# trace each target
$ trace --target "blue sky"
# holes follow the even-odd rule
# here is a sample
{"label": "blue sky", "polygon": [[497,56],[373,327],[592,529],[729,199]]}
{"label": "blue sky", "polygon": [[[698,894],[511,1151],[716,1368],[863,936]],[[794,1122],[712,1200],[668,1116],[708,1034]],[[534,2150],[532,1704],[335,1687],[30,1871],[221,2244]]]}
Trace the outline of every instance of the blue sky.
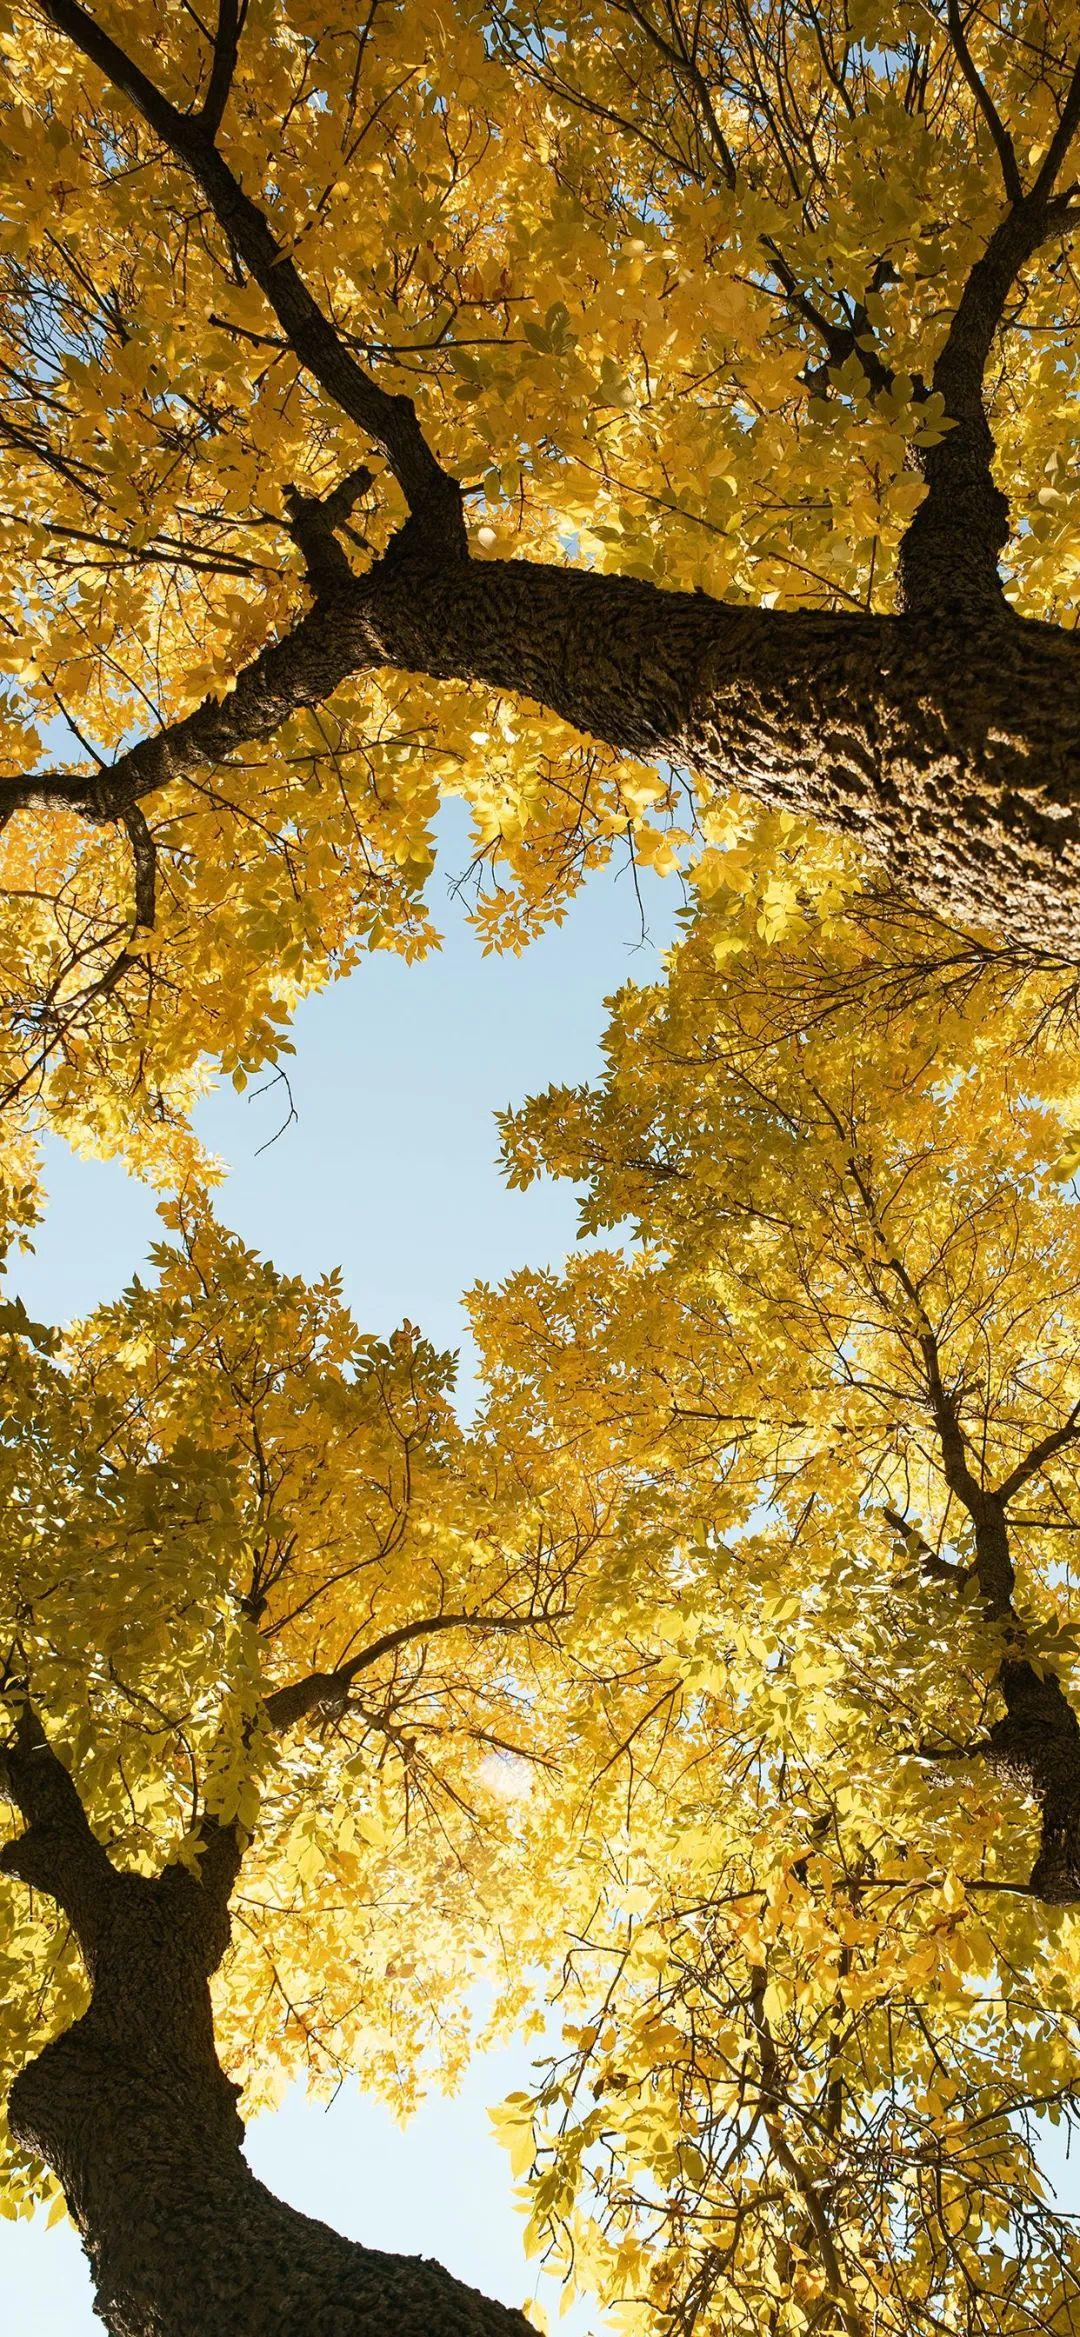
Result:
{"label": "blue sky", "polygon": [[[280,1093],[239,1097],[226,1087],[201,1110],[200,1130],[232,1167],[217,1204],[222,1218],[285,1269],[313,1278],[340,1265],[349,1302],[363,1328],[386,1334],[407,1315],[440,1345],[461,1347],[465,1325],[459,1294],[475,1279],[498,1280],[520,1265],[560,1261],[576,1238],[575,1193],[546,1181],[524,1194],[506,1192],[498,1173],[492,1112],[555,1080],[578,1081],[597,1067],[604,998],[626,979],[654,979],[680,896],[674,882],[645,887],[647,942],[630,874],[596,874],[566,921],[517,959],[484,959],[445,883],[468,858],[462,823],[450,806],[432,897],[447,940],[441,954],[415,967],[381,954],[299,1010],[290,1075],[299,1121],[261,1152],[282,1118]],[[434,2255],[475,2285],[518,2305],[536,2289],[535,2268],[525,2261],[506,2157],[489,2130],[487,2108],[528,2081],[529,2053],[513,2046],[476,2062],[457,2098],[433,2100],[403,2132],[383,2107],[346,2088],[328,2112],[295,2095],[249,2130],[249,2158],[277,2193],[355,2237],[399,2251]],[[50,1210],[34,1251],[10,1277],[37,1319],[64,1321],[119,1291],[161,1233],[152,1196],[113,1164],[79,1161],[56,1145],[49,1152]],[[0,2226],[0,2281],[5,2327],[20,2337],[100,2337],[81,2251],[71,2227],[38,2222]],[[578,2308],[558,2325],[567,2337],[587,2337],[597,2316]],[[460,1393],[469,1402],[472,1364],[465,1346]]]}
{"label": "blue sky", "polygon": [[[363,1328],[383,1335],[407,1316],[437,1343],[457,1348],[466,1328],[459,1294],[476,1279],[497,1281],[522,1264],[560,1260],[576,1239],[574,1189],[545,1180],[524,1193],[507,1191],[498,1172],[493,1112],[556,1080],[575,1082],[597,1068],[604,999],[625,980],[652,980],[674,929],[680,887],[641,872],[641,909],[629,870],[595,872],[561,928],[550,930],[519,957],[484,958],[448,881],[469,856],[459,805],[449,805],[442,821],[444,857],[433,881],[432,906],[445,938],[443,950],[414,966],[383,952],[300,1008],[291,1032],[297,1053],[287,1063],[299,1121],[263,1150],[285,1115],[280,1088],[237,1096],[227,1083],[198,1112],[200,1133],[231,1167],[215,1203],[222,1218],[285,1270],[313,1278],[339,1264],[349,1302]],[[119,1290],[161,1234],[152,1195],[112,1164],[80,1160],[56,1144],[47,1157],[51,1209],[32,1255],[10,1277],[38,1319],[63,1321]]]}

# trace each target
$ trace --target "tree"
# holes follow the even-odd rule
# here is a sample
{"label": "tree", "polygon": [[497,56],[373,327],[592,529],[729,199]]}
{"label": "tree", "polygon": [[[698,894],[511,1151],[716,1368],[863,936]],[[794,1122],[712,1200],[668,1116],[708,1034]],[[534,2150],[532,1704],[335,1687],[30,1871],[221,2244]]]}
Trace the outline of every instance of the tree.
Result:
{"label": "tree", "polygon": [[[448,1364],[407,1327],[386,1346],[358,1335],[332,1277],[314,1290],[276,1274],[189,1203],[156,1275],[58,1344],[9,1303],[3,1325],[3,1744],[0,1772],[16,1823],[0,1854],[4,1908],[3,2211],[24,2212],[50,2168],[88,2248],[100,2316],[116,2337],[252,2330],[456,2331],[463,2337],[507,2337],[528,2325],[428,2263],[355,2246],[273,2199],[244,2164],[239,2105],[267,2103],[293,2073],[326,2090],[355,2068],[407,2108],[435,2054],[451,2074],[468,2047],[469,1986],[489,1966],[511,2008],[526,1965],[573,1896],[569,1829],[554,1791],[548,1701],[561,1620],[590,1567],[598,1526],[570,1528],[511,1482],[457,1429],[447,1401]],[[575,1790],[573,1748],[561,1748],[560,1789]]]}
{"label": "tree", "polygon": [[[1075,1051],[1051,1022],[1032,1040],[1030,973],[964,956],[931,975],[921,919],[867,942],[865,902],[790,911],[783,954],[760,937],[757,901],[736,891],[699,914],[660,985],[616,1001],[602,1084],[537,1099],[506,1119],[507,1167],[522,1182],[542,1165],[583,1182],[588,1230],[635,1223],[639,1240],[474,1296],[490,1398],[471,1436],[453,1422],[446,1364],[407,1328],[388,1347],[358,1337],[332,1279],[312,1292],[258,1262],[188,1198],[156,1270],[62,1345],[11,1306],[4,1317],[3,1785],[18,1815],[0,1857],[8,1915],[1,2038],[9,2096],[5,2199],[18,2208],[51,2167],[88,2244],[104,2319],[117,2332],[356,2326],[523,2327],[438,2271],[356,2250],[273,2202],[244,2167],[235,2086],[254,2107],[292,2070],[329,2084],[351,2069],[409,2099],[437,2023],[453,2060],[466,2047],[464,1991],[494,1957],[508,2014],[546,1971],[567,2019],[566,2056],[502,2112],[516,2170],[531,2177],[531,2240],[634,2327],[820,2337],[1065,2337],[1080,2303],[1077,2233],[1039,2184],[1039,2119],[1076,2113],[1080,1735],[1072,1553],[1080,1459],[1080,1217],[1054,1169]],[[866,961],[884,994],[867,1059]]]}
{"label": "tree", "polygon": [[[331,1291],[301,1293],[189,1215],[161,1277],[63,1350],[8,1319],[6,1783],[23,1825],[2,1855],[18,1919],[8,1960],[8,2067],[36,2047],[40,2002],[58,2033],[11,2088],[14,2196],[44,2157],[89,2237],[103,2312],[116,2331],[262,2325],[515,2327],[439,2274],[369,2256],[287,2214],[250,2181],[213,2034],[253,2100],[281,2067],[383,2066],[366,2022],[420,2050],[395,1965],[357,1974],[357,1897],[368,1867],[434,1997],[452,2000],[486,1934],[477,1892],[512,1900],[519,1969],[575,1913],[573,2065],[542,2089],[534,2222],[627,2305],[719,2329],[1064,2332],[1078,2301],[1074,2235],[1038,2195],[1031,2120],[1074,2099],[1080,1742],[1068,1607],[1077,1451],[1074,1210],[1051,1182],[1075,1096],[1076,803],[1075,517],[1062,441],[1075,404],[1077,9],[925,0],[402,6],[221,1],[216,14],[35,0],[4,12],[0,506],[11,680],[3,711],[3,1167],[14,1224],[34,1211],[32,1134],[43,1120],[181,1184],[197,1155],[187,1116],[204,1077],[276,1063],[296,998],[371,946],[428,947],[423,891],[441,792],[472,804],[484,939],[518,944],[617,839],[661,869],[688,855],[706,907],[664,995],[621,1004],[604,1089],[535,1105],[508,1129],[517,1174],[541,1160],[586,1175],[597,1224],[638,1216],[644,1245],[478,1298],[494,1394],[477,1437],[454,1429],[441,1365],[416,1339],[362,1348]],[[530,2103],[510,2111],[518,2160],[532,2155]],[[533,1793],[495,1798],[531,1762]]]}
{"label": "tree", "polygon": [[506,1119],[507,1163],[520,1182],[542,1167],[584,1182],[586,1228],[635,1226],[637,1246],[589,1253],[559,1274],[526,1274],[475,1301],[500,1437],[574,1438],[576,1464],[609,1486],[614,1544],[634,1588],[621,1661],[589,1685],[627,1809],[604,1888],[568,1963],[565,2055],[504,2113],[517,2167],[531,2178],[534,2242],[575,2281],[623,2304],[624,2325],[689,2333],[1003,2337],[1072,2330],[1080,2307],[1077,2220],[1049,2201],[1039,2170],[1040,2120],[1075,2119],[1079,2082],[1080,1712],[1074,1554],[1080,1457],[1080,1224],[1074,1192],[1053,1181],[1058,1121],[1039,1093],[1065,1072],[1060,1032],[1023,1053],[1006,975],[970,1020],[947,986],[928,991],[914,928],[915,983],[905,1000],[896,945],[893,1006],[867,1036],[859,922],[811,916],[776,958],[746,914],[717,902],[673,954],[667,982],[615,1001],[601,1082],[551,1092]]}
{"label": "tree", "polygon": [[1075,398],[1073,141],[1080,118],[1080,30],[1072,1],[968,10],[957,0],[728,0],[693,12],[674,0],[596,0],[596,5],[259,7],[223,0],[213,27],[197,12],[30,0],[5,14],[3,398],[5,609],[12,675],[5,718],[7,1106],[46,1112],[83,1142],[133,1145],[153,1175],[185,1165],[184,1117],[208,1060],[240,1079],[275,1055],[294,999],[369,944],[426,947],[422,892],[439,789],[465,793],[494,888],[477,907],[485,934],[517,940],[620,835],[663,866],[675,849],[654,816],[688,773],[707,840],[717,792],[735,783],[777,813],[822,822],[926,905],[1031,952],[1076,955],[1074,783],[1080,702],[1069,602],[1077,551],[1064,444]]}

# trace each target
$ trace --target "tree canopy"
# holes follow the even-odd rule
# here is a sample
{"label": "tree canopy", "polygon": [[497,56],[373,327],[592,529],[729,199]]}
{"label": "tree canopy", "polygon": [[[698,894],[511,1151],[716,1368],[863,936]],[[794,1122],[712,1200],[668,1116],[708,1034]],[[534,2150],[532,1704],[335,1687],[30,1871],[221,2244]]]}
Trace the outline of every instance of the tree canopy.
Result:
{"label": "tree canopy", "polygon": [[1065,447],[1076,401],[1071,150],[1080,110],[1071,1],[964,12],[951,0],[680,8],[676,0],[605,0],[595,8],[224,5],[213,28],[193,9],[87,10],[74,0],[42,0],[4,13],[1,518],[5,546],[4,1108],[46,1113],[83,1142],[130,1149],[157,1175],[184,1161],[186,1113],[208,1062],[241,1079],[276,1054],[295,999],[371,945],[421,950],[432,936],[424,895],[440,794],[462,794],[473,812],[481,931],[515,946],[617,842],[660,867],[697,854],[731,784],[846,835],[936,906],[1036,952],[1073,948],[1071,779],[1080,717],[1069,609],[1076,562]]}
{"label": "tree canopy", "polygon": [[[564,2047],[498,2115],[530,2208],[530,2246],[631,2329],[1065,2335],[1080,2303],[1080,2240],[1039,2173],[1044,2124],[1074,2115],[1080,1836],[1080,1662],[1072,1553],[1080,1460],[1077,1205],[1058,1174],[1059,1112],[1038,1091],[1069,1062],[1060,1027],[1031,1038],[1029,979],[980,972],[981,1028],[946,986],[902,985],[925,929],[901,927],[867,1077],[862,915],[812,919],[781,953],[718,900],[695,917],[660,983],[615,1000],[600,1084],[538,1096],[504,1121],[506,1169],[520,1183],[544,1167],[583,1185],[586,1229],[635,1227],[635,1238],[472,1296],[488,1394],[469,1434],[448,1406],[448,1367],[409,1326],[387,1347],[356,1332],[333,1277],[313,1291],[262,1264],[190,1197],[143,1283],[63,1340],[8,1308],[4,1400],[7,1785],[24,1825],[0,1855],[9,1903],[4,2039],[10,2094],[9,2212],[39,2196],[45,2158],[86,2231],[104,2317],[121,2331],[116,2234],[53,2097],[65,2045],[102,2046],[137,2094],[147,2041],[125,1985],[119,2039],[93,1894],[66,1870],[34,1757],[75,1801],[82,1850],[150,1892],[190,1891],[206,1925],[220,2062],[253,2109],[297,2072],[319,2089],[354,2071],[407,2107],[429,2072],[453,2073],[469,2043],[471,1987],[494,1978],[501,2017],[519,2017],[557,1983]],[[232,2246],[260,2221],[231,2184]],[[191,2087],[187,2028],[169,2082]]]}
{"label": "tree canopy", "polygon": [[[42,2157],[52,2158],[76,2215],[106,2179],[119,2193],[110,2213],[135,2219],[130,2167],[119,2176],[98,2128],[94,2169],[74,2172],[32,2113],[35,2056],[49,2033],[78,2037],[104,1989],[91,1887],[71,1878],[51,1808],[36,1803],[35,1759],[77,1792],[77,1843],[103,1870],[190,1892],[210,1923],[231,1903],[231,1939],[216,2016],[221,2051],[248,2111],[273,2102],[298,2073],[324,2095],[355,2070],[407,2112],[433,2071],[452,2079],[470,2042],[477,1975],[495,1979],[505,2007],[521,2007],[525,1976],[573,1893],[567,1813],[578,1765],[565,1742],[554,1760],[555,1700],[549,1677],[571,1596],[584,1600],[602,1520],[558,1506],[459,1429],[447,1401],[449,1365],[408,1325],[387,1345],[359,1336],[332,1277],[314,1290],[279,1275],[191,1205],[156,1258],[155,1275],[60,1342],[10,1304],[3,1331],[4,1698],[16,1731],[4,1759],[4,1786],[30,1823],[0,1853],[5,1901],[3,2083],[8,2094],[2,2207],[10,2215],[40,2196]],[[127,1979],[131,2032],[109,2055],[139,2065],[161,2011],[159,1979],[139,2021]],[[109,2238],[90,2245],[102,2310],[109,2311]],[[191,2085],[180,2051],[170,2082]],[[213,1971],[226,1942],[214,1931]]]}
{"label": "tree canopy", "polygon": [[808,931],[798,955],[734,938],[721,909],[699,917],[661,985],[616,1000],[600,1085],[539,1097],[505,1123],[508,1168],[522,1182],[542,1164],[583,1181],[588,1228],[637,1226],[638,1247],[594,1251],[558,1274],[523,1274],[477,1303],[502,1433],[572,1439],[576,1461],[618,1485],[617,1544],[645,1592],[646,1664],[637,1708],[614,1730],[626,1769],[632,1848],[574,1953],[566,2057],[510,2113],[522,2165],[537,2142],[533,2224],[575,2278],[626,2299],[628,2325],[756,2331],[1068,2330],[1079,2306],[1076,2221],[1049,2208],[1039,2166],[1039,2118],[1069,2116],[1076,2094],[1080,1777],[1074,1540],[1080,1436],[1076,1202],[1053,1177],[1058,1129],[1003,995],[974,1049],[964,1014],[924,988],[875,1026],[871,1063],[850,931]]}
{"label": "tree canopy", "polygon": [[[22,0],[0,10],[0,623],[6,646],[0,822],[0,1200],[10,1241],[33,1232],[42,1131],[126,1160],[171,1198],[151,1278],[64,1332],[4,1308],[0,1455],[4,1846],[2,2206],[62,2195],[83,2234],[112,2337],[521,2337],[524,2321],[428,2264],[349,2244],[271,2199],[241,2159],[242,2119],[297,2073],[324,2089],[353,2071],[406,2106],[467,2053],[481,1976],[502,2020],[566,2018],[564,2046],[501,2114],[537,2252],[626,2326],[678,2337],[1066,2337],[1080,2311],[1080,2239],[1040,2172],[1043,2123],[1076,2116],[1080,1807],[1078,1292],[1076,504],[1067,448],[1076,408],[1080,16],[1073,0],[599,0],[595,3],[220,0],[216,11]],[[448,796],[469,806],[473,919],[486,949],[520,948],[614,852],[686,882],[684,928],[661,981],[613,1000],[602,1077],[517,1104],[502,1122],[509,1181],[561,1174],[584,1188],[582,1255],[471,1295],[486,1392],[473,1427],[454,1412],[452,1366],[409,1324],[383,1343],[357,1329],[333,1275],[311,1289],[258,1258],[215,1217],[192,1108],[210,1081],[279,1065],[297,1001],[377,948],[428,950],[437,814]]]}

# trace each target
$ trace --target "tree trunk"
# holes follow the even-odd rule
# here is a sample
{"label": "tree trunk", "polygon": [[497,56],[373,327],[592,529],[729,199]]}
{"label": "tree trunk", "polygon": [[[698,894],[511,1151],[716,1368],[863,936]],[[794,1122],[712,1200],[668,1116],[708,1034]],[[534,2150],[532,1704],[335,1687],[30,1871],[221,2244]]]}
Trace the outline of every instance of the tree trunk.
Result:
{"label": "tree trunk", "polygon": [[260,653],[226,696],[128,750],[102,775],[49,774],[8,785],[3,800],[11,805],[67,802],[99,821],[273,733],[300,706],[323,703],[345,677],[373,667],[480,683],[541,704],[580,731],[622,751],[688,768],[718,787],[740,786],[759,801],[820,821],[852,838],[905,889],[939,913],[1022,946],[1080,958],[1080,637],[1002,613],[975,620],[745,609],[623,578],[528,563],[430,557],[408,526],[371,574],[322,598],[286,638]]}
{"label": "tree trunk", "polygon": [[1071,1440],[1073,1422],[1035,1447],[1002,1488],[991,1490],[979,1485],[969,1466],[955,1401],[943,1387],[935,1337],[928,1333],[923,1344],[946,1481],[973,1522],[975,1542],[975,1573],[988,1621],[1006,1630],[1008,1650],[998,1668],[996,1684],[1006,1711],[991,1727],[986,1746],[992,1768],[1031,1797],[1039,1812],[1039,1850],[1027,1885],[1033,1896],[1055,1905],[1075,1905],[1080,1899],[1080,1722],[1054,1671],[1033,1664],[1023,1652],[1024,1629],[1014,1604],[1015,1578],[1007,1510],[1009,1497],[1027,1482],[1039,1457]]}
{"label": "tree trunk", "polygon": [[133,1877],[99,1947],[93,1998],[88,2013],[21,2072],[12,2089],[8,2114],[14,2136],[55,2171],[91,2262],[98,2313],[113,2337],[435,2337],[527,2337],[525,2318],[458,2282],[436,2263],[369,2250],[280,2202],[254,2177],[242,2154],[243,2131],[234,2090],[216,2062],[207,1981],[176,1920],[171,1870],[155,1885]]}
{"label": "tree trunk", "polygon": [[848,834],[918,898],[961,923],[994,929],[1013,942],[1080,955],[1080,639],[1015,617],[882,617],[732,608],[702,595],[664,592],[643,582],[517,563],[446,563],[418,578],[403,561],[400,578],[375,573],[357,615],[373,659],[416,672],[478,681],[539,701],[585,733],[650,760],[665,760]]}
{"label": "tree trunk", "polygon": [[1038,1671],[1027,1661],[1009,1659],[999,1669],[998,1684],[1007,1712],[990,1730],[989,1741],[992,1767],[1034,1798],[1040,1814],[1040,1846],[1028,1885],[1033,1895],[1050,1904],[1075,1906],[1080,1899],[1080,1725],[1055,1675]]}

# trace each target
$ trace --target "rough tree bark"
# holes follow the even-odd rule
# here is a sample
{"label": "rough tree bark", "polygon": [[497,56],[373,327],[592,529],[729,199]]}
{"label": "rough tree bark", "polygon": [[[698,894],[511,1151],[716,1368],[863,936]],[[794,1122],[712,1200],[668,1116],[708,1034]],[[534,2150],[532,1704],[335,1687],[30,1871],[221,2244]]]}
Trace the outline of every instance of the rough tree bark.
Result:
{"label": "rough tree bark", "polygon": [[491,685],[536,700],[594,738],[649,759],[666,759],[852,835],[912,893],[958,922],[993,926],[1017,944],[1080,951],[1080,638],[1010,616],[983,623],[732,609],[703,596],[669,593],[642,582],[517,562],[428,560],[422,538],[404,535],[371,575],[333,593],[240,674],[231,693],[129,751],[104,775],[57,774],[10,785],[7,802],[43,806],[61,799],[96,820],[115,820],[131,804],[275,731],[298,706],[322,702],[345,676],[376,666]]}
{"label": "rough tree bark", "polygon": [[[372,667],[487,684],[550,708],[582,732],[618,749],[672,762],[854,835],[912,895],[958,922],[993,927],[1013,944],[1080,955],[1080,651],[1075,633],[1018,619],[1005,599],[998,564],[1009,526],[982,395],[986,364],[1013,282],[1041,245],[1073,232],[1080,212],[1057,184],[1080,120],[1080,65],[1038,174],[1026,189],[1003,131],[1006,208],[964,290],[932,374],[954,427],[919,457],[928,489],[903,548],[899,615],[824,614],[746,609],[613,576],[523,562],[474,561],[469,555],[459,490],[427,445],[410,399],[389,395],[347,350],[216,144],[236,49],[227,8],[204,107],[186,114],[155,86],[77,0],[42,0],[42,12],[154,131],[170,163],[190,176],[268,303],[297,357],[331,400],[381,447],[410,507],[408,523],[369,575],[351,579],[327,509],[322,558],[310,556],[316,513],[306,506],[304,548],[315,606],[238,675],[232,692],[135,747],[98,777],[56,771],[6,786],[2,809],[66,803],[93,820],[122,820],[133,803],[273,732],[296,708],[322,702],[344,677]],[[791,285],[795,307],[817,316]]]}
{"label": "rough tree bark", "polygon": [[176,1864],[150,1879],[117,1870],[88,1824],[77,1790],[27,1704],[0,1759],[0,1780],[24,1817],[26,1830],[0,1853],[0,1868],[56,1899],[72,1925],[92,1986],[87,2013],[23,2069],[10,2092],[9,2121],[16,2140],[47,2163],[59,2179],[91,2264],[97,2309],[112,2337],[436,2337],[530,2337],[523,2314],[483,2297],[431,2261],[369,2250],[280,2202],[256,2179],[244,2159],[236,2090],[221,2070],[215,2050],[209,1983],[229,1941],[228,1901],[241,1859],[235,1828],[206,1827],[198,1875]]}
{"label": "rough tree bark", "polygon": [[[1014,1602],[1016,1579],[1009,1529],[1009,1505],[1058,1453],[1080,1441],[1080,1402],[1056,1428],[1037,1441],[999,1484],[988,1484],[972,1454],[962,1421],[960,1394],[946,1382],[937,1331],[924,1307],[918,1282],[891,1241],[868,1168],[852,1150],[847,1165],[874,1240],[881,1271],[871,1270],[874,1295],[906,1340],[913,1331],[925,1403],[946,1485],[971,1525],[975,1563],[966,1570],[944,1560],[914,1531],[924,1574],[964,1589],[973,1578],[987,1619],[1000,1630],[1004,1645],[994,1684],[1006,1708],[983,1741],[968,1748],[1032,1798],[1039,1812],[1040,1843],[1026,1889],[1048,1903],[1064,1905],[1080,1902],[1080,1720],[1053,1671],[1031,1661],[1025,1650],[1025,1628]],[[912,1534],[907,1519],[889,1508],[885,1516],[904,1535]],[[838,1134],[846,1134],[843,1121],[826,1105],[827,1114]],[[895,1314],[895,1293],[903,1294],[903,1312]]]}
{"label": "rough tree bark", "polygon": [[1009,1537],[1008,1505],[1051,1453],[1080,1434],[1080,1423],[1074,1418],[1043,1443],[997,1487],[982,1486],[969,1466],[955,1399],[943,1389],[934,1356],[930,1395],[948,1484],[971,1519],[975,1550],[974,1571],[986,1615],[1003,1630],[1007,1646],[995,1681],[1006,1710],[990,1729],[985,1752],[993,1769],[1032,1797],[1039,1812],[1040,1844],[1028,1883],[1032,1895],[1050,1904],[1067,1905],[1080,1902],[1080,1721],[1053,1671],[1036,1665],[1024,1653],[1024,1627],[1014,1605],[1015,1573]]}
{"label": "rough tree bark", "polygon": [[[972,1466],[957,1394],[944,1381],[937,1336],[902,1260],[889,1252],[880,1216],[859,1171],[855,1170],[872,1225],[880,1232],[883,1253],[921,1327],[918,1334],[927,1403],[946,1483],[970,1523],[974,1547],[974,1564],[967,1571],[941,1559],[927,1546],[922,1547],[923,1572],[963,1588],[974,1577],[986,1618],[1001,1631],[1004,1647],[994,1684],[1005,1708],[982,1742],[969,1747],[972,1757],[985,1757],[994,1771],[1030,1797],[1039,1814],[1039,1847],[1027,1884],[1030,1895],[1056,1906],[1080,1903],[1080,1720],[1053,1670],[1034,1663],[1026,1653],[1024,1624],[1014,1602],[1016,1578],[1010,1539],[1009,1508],[1015,1497],[1057,1452],[1080,1439],[1080,1406],[1032,1448],[1001,1483],[988,1485]],[[906,1534],[908,1521],[888,1510],[889,1519]]]}
{"label": "rough tree bark", "polygon": [[[994,1683],[1005,1708],[984,1739],[966,1749],[966,1757],[985,1757],[994,1772],[1030,1797],[1039,1812],[1039,1847],[1026,1887],[1033,1896],[1053,1905],[1075,1905],[1080,1899],[1080,1721],[1053,1671],[1034,1665],[1024,1653],[1024,1630],[1014,1604],[1015,1572],[1010,1548],[1008,1502],[1030,1472],[1025,1470],[995,1489],[982,1486],[967,1467],[963,1441],[948,1427],[948,1481],[971,1522],[975,1548],[974,1568],[967,1571],[939,1558],[927,1544],[921,1551],[924,1574],[965,1587],[973,1572],[987,1617],[1001,1627],[1007,1644]],[[900,1532],[909,1534],[908,1520],[890,1509],[886,1514]],[[955,1417],[955,1401],[946,1395],[945,1406]],[[923,1750],[930,1759],[945,1757],[928,1747]]]}

